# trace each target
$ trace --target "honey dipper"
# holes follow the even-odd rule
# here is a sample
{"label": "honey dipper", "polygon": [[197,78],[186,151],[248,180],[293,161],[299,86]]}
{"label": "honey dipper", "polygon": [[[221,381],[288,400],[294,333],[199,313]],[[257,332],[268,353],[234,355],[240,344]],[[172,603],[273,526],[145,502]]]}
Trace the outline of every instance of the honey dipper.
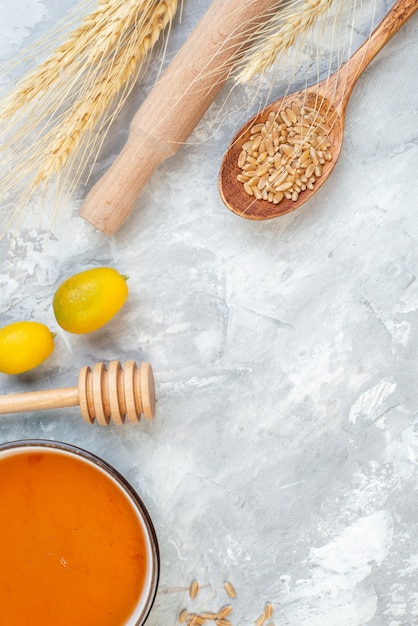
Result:
{"label": "honey dipper", "polygon": [[123,367],[119,361],[110,361],[107,368],[104,362],[96,363],[92,369],[88,366],[83,367],[79,372],[78,387],[65,388],[10,394],[0,396],[0,414],[79,406],[83,420],[90,424],[97,420],[98,424],[104,426],[109,425],[112,418],[114,424],[123,425],[127,419],[131,423],[138,423],[142,413],[146,419],[152,419],[155,414],[155,392],[153,372],[150,364],[143,362],[138,366],[135,361],[127,361]]}

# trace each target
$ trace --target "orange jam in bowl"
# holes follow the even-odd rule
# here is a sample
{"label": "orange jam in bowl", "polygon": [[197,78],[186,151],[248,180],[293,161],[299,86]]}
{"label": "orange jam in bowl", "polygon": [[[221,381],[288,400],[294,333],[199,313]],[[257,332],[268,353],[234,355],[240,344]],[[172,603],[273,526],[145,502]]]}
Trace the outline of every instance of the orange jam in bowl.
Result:
{"label": "orange jam in bowl", "polygon": [[159,556],[157,539],[151,520],[141,500],[129,483],[111,466],[94,455],[71,445],[41,440],[24,440],[0,445],[0,623],[5,626],[139,626],[145,623],[156,595],[159,575]]}

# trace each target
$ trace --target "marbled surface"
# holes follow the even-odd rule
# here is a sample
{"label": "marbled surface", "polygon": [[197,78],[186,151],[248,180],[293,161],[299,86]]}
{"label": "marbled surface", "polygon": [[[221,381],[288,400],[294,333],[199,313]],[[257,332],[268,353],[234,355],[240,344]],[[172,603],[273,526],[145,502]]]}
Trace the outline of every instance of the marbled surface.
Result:
{"label": "marbled surface", "polygon": [[[71,442],[104,457],[128,478],[148,506],[158,534],[161,554],[161,585],[148,625],[173,626],[180,608],[216,609],[227,601],[222,582],[229,578],[238,590],[231,619],[234,626],[252,624],[269,600],[273,603],[275,626],[412,626],[418,623],[418,280],[417,164],[418,160],[418,18],[416,14],[380,53],[358,82],[349,103],[343,151],[332,177],[309,204],[277,220],[251,223],[226,210],[216,190],[221,157],[242,116],[242,94],[225,87],[184,148],[159,168],[146,187],[131,218],[112,238],[98,232],[78,216],[84,190],[79,190],[60,211],[49,240],[40,232],[23,233],[11,247],[7,238],[0,243],[1,324],[20,319],[38,319],[57,331],[55,352],[35,371],[18,377],[0,376],[1,393],[75,385],[80,366],[103,360],[147,360],[154,366],[158,403],[156,420],[120,428],[85,425],[76,409],[1,416],[0,441],[37,437]],[[124,309],[106,328],[84,337],[68,335],[56,325],[51,308],[52,293],[62,279],[74,271],[101,264],[114,266],[129,276],[130,297]],[[77,2],[65,0],[2,0],[0,16],[0,58],[9,59]],[[182,22],[174,25],[172,47],[191,29],[210,2],[185,0]],[[109,139],[111,147],[98,168],[111,161],[127,130],[123,116]],[[193,605],[183,589],[195,578],[204,586]],[[360,44],[366,28],[354,30],[354,44]],[[373,12],[374,2],[367,0],[362,10]],[[376,4],[380,17],[387,3]]]}

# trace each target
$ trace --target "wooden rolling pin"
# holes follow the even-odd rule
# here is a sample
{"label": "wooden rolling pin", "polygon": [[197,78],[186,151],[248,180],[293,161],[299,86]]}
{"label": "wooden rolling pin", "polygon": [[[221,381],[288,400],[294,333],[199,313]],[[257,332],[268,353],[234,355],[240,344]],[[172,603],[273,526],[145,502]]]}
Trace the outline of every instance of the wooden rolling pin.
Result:
{"label": "wooden rolling pin", "polygon": [[279,0],[215,0],[155,85],[133,118],[127,142],[113,164],[87,195],[81,208],[81,216],[101,231],[111,235],[122,225],[133,208],[141,191],[156,168],[181,147],[212,102],[227,78],[237,53],[243,48],[257,25],[270,14],[272,7],[279,4]]}
{"label": "wooden rolling pin", "polygon": [[92,371],[88,365],[80,370],[78,382],[78,387],[65,388],[5,395],[0,397],[0,414],[79,406],[83,419],[91,425],[96,419],[98,424],[105,426],[109,425],[111,417],[114,424],[123,425],[126,419],[133,424],[139,422],[142,413],[147,419],[152,419],[155,414],[155,393],[153,373],[151,365],[142,362],[139,369],[135,361],[127,361],[123,369],[119,361],[110,361],[108,367],[103,363],[96,363]]}

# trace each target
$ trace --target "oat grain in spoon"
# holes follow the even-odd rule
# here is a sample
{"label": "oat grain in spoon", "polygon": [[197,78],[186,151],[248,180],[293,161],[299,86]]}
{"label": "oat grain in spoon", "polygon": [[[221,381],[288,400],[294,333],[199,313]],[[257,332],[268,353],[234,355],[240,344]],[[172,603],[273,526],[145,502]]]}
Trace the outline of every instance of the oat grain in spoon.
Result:
{"label": "oat grain in spoon", "polygon": [[251,118],[235,136],[224,156],[219,176],[219,189],[222,200],[228,208],[239,216],[255,220],[271,219],[294,210],[312,197],[328,179],[337,161],[342,148],[346,108],[353,88],[361,74],[380,50],[418,8],[418,0],[398,0],[370,36],[351,58],[332,75],[313,86],[294,93],[275,101]]}

